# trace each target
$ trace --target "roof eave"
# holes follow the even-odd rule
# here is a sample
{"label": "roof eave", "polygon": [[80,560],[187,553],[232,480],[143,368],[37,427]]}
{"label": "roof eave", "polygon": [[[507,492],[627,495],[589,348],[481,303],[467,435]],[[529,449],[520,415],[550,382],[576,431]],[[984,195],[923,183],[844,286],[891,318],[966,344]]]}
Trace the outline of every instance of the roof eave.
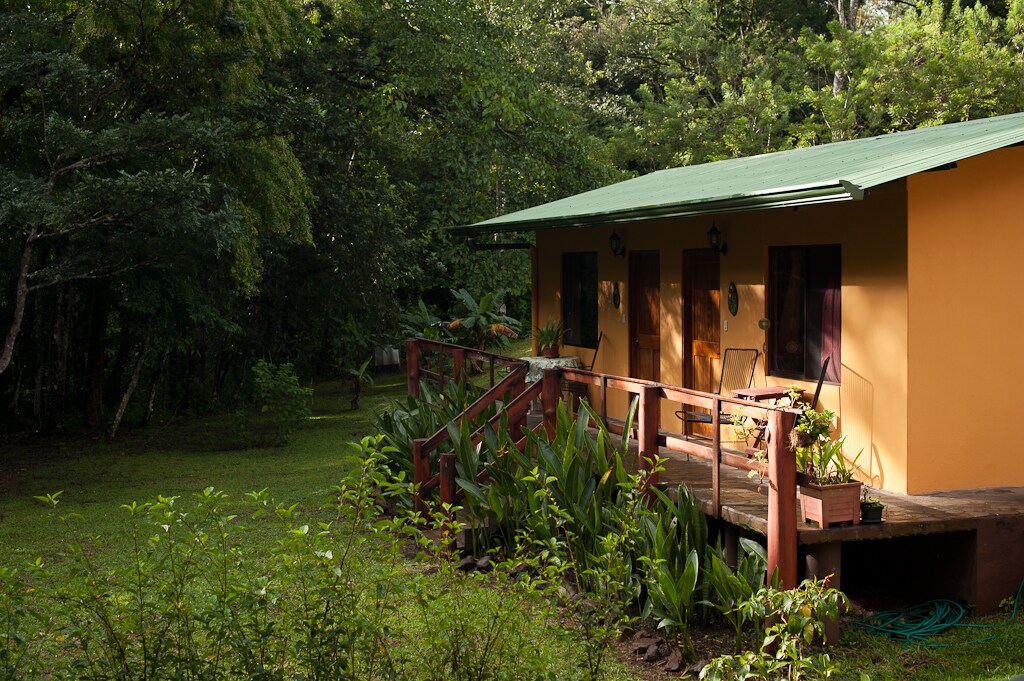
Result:
{"label": "roof eave", "polygon": [[451,228],[451,233],[462,236],[474,236],[507,232],[538,231],[548,229],[582,227],[666,218],[676,218],[764,209],[791,207],[857,199],[863,198],[863,189],[845,180],[829,185],[770,194],[764,194],[732,198],[722,200],[655,206],[633,210],[555,218],[541,218],[522,220],[490,221]]}

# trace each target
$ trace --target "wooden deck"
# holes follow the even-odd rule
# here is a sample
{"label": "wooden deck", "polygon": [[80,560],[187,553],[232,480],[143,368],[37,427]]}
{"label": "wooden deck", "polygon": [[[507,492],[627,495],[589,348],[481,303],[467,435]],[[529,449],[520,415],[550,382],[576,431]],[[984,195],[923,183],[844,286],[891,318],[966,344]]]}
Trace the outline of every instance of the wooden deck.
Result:
{"label": "wooden deck", "polygon": [[[977,529],[980,520],[1016,518],[1024,519],[1024,488],[1001,488],[918,495],[897,494],[867,487],[869,495],[878,497],[885,505],[883,523],[846,525],[823,529],[814,524],[798,522],[798,543],[802,545],[892,538]],[[763,534],[767,533],[767,480],[759,490],[758,481],[733,468],[722,468],[722,520]],[[662,481],[670,486],[682,483],[698,498],[707,513],[711,513],[711,467],[706,461],[688,458],[663,449],[662,455],[666,460]]]}

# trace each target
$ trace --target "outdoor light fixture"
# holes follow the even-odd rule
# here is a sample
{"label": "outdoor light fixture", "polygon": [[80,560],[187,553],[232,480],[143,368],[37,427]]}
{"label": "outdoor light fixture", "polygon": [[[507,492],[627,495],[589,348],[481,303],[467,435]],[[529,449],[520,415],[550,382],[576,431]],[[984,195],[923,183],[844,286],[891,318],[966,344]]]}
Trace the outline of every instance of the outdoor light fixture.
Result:
{"label": "outdoor light fixture", "polygon": [[609,238],[609,246],[614,256],[619,257],[624,257],[625,253],[625,250],[622,239],[615,231]]}
{"label": "outdoor light fixture", "polygon": [[722,233],[713,223],[707,234],[709,246],[713,252],[724,255],[727,254],[728,246],[722,240]]}

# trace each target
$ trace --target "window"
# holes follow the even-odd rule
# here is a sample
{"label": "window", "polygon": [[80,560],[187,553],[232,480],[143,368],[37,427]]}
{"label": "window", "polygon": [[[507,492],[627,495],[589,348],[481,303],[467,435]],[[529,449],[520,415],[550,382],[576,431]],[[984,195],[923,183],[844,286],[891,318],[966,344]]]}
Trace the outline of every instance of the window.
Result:
{"label": "window", "polygon": [[826,357],[831,357],[825,381],[839,383],[841,360],[841,250],[839,245],[806,246],[775,247],[769,249],[768,306],[770,323],[768,351],[769,371],[772,376],[817,381]]}
{"label": "window", "polygon": [[562,261],[562,318],[565,329],[563,342],[567,345],[596,348],[598,336],[598,290],[597,257],[596,251],[587,253],[564,253]]}

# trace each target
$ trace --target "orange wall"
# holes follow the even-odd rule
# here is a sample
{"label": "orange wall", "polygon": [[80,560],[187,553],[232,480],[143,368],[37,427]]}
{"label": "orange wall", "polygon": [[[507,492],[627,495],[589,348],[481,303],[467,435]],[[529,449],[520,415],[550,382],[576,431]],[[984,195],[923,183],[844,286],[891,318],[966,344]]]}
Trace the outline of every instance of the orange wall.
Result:
{"label": "orange wall", "polygon": [[[713,221],[723,233],[730,250],[721,260],[722,319],[729,322],[729,330],[721,332],[722,347],[763,347],[766,337],[756,324],[765,313],[764,284],[767,247],[792,244],[841,243],[843,256],[842,386],[824,386],[820,403],[839,413],[841,430],[847,437],[846,453],[851,457],[861,450],[861,478],[895,491],[907,490],[907,372],[906,195],[902,181],[872,191],[866,199],[793,209],[780,209],[681,219],[538,232],[539,322],[560,317],[561,253],[569,251],[594,251],[598,252],[600,328],[605,334],[594,370],[612,374],[628,374],[627,259],[612,257],[607,238],[617,230],[629,250],[659,250],[661,255],[661,381],[668,384],[682,385],[682,249],[706,247],[706,233]],[[728,313],[725,293],[730,282],[736,282],[741,304],[736,318]],[[677,430],[680,423],[672,413],[679,406],[663,403],[662,428]],[[762,358],[755,376],[755,385],[793,384],[793,380],[765,377]],[[625,395],[612,393],[608,412],[621,416],[626,407]],[[621,305],[617,311],[611,303],[614,282],[620,285]],[[593,351],[578,349],[581,358],[588,363]],[[811,392],[814,383],[796,383]]]}
{"label": "orange wall", "polygon": [[1005,445],[1016,437],[1018,386],[1024,385],[1024,365],[1019,352],[1024,331],[1024,305],[1018,297],[1024,286],[1024,213],[1021,206],[1024,148],[1007,148],[962,161],[952,170],[919,174],[908,179],[910,390],[908,472],[911,492],[1024,484],[1024,458]]}

